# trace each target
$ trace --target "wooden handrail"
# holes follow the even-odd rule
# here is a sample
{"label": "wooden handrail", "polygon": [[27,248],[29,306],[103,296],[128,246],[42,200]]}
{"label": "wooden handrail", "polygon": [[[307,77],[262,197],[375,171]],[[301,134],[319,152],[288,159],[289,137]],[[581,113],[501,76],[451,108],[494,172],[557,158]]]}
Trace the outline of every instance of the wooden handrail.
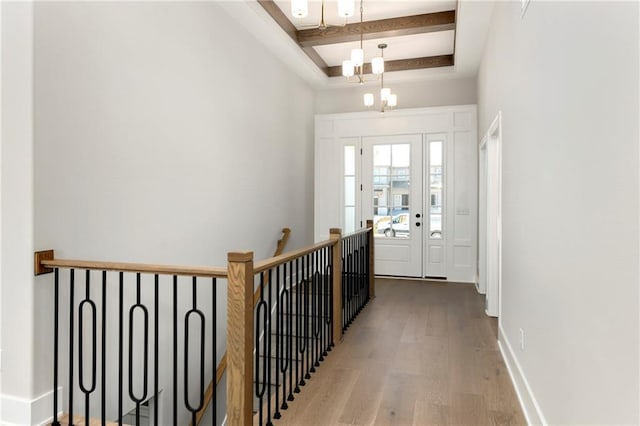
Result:
{"label": "wooden handrail", "polygon": [[[203,405],[201,409],[196,414],[196,425],[199,425],[205,413],[215,394],[215,389],[222,377],[226,369],[227,363],[227,352],[225,351],[216,370],[215,386],[212,380],[209,384],[205,393]],[[277,256],[281,255],[289,239],[291,230],[288,228],[282,228],[283,237],[277,242],[277,246],[273,256]],[[255,308],[255,306],[260,295],[259,288],[254,291],[253,303]],[[193,426],[191,422],[189,426]]]}
{"label": "wooden handrail", "polygon": [[368,227],[357,230],[347,234],[341,235],[341,238],[344,239],[357,235],[364,233],[366,233],[373,230],[373,229],[372,225],[371,227]]}
{"label": "wooden handrail", "polygon": [[254,273],[260,273],[280,265],[301,256],[305,255],[334,244],[334,242],[330,240],[326,240],[326,241],[314,244],[310,246],[300,249],[288,252],[284,254],[277,256],[258,262],[254,266]]}
{"label": "wooden handrail", "polygon": [[49,268],[70,268],[109,271],[118,271],[140,273],[146,273],[166,275],[194,276],[223,278],[227,278],[227,268],[219,267],[187,266],[178,266],[151,264],[132,263],[91,261],[60,259],[52,259],[50,260],[40,260],[40,265]]}

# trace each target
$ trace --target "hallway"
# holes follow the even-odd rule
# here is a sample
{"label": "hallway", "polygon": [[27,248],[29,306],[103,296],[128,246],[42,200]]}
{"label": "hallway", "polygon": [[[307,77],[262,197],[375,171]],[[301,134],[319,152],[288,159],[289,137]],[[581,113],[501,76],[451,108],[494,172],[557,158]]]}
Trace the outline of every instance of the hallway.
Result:
{"label": "hallway", "polygon": [[346,332],[343,341],[327,358],[302,391],[283,413],[282,419],[275,421],[275,425],[352,425],[375,424],[414,425],[443,425],[526,424],[514,390],[496,342],[497,321],[484,315],[484,300],[471,285],[385,279],[377,278],[376,283],[376,298],[369,303]]}

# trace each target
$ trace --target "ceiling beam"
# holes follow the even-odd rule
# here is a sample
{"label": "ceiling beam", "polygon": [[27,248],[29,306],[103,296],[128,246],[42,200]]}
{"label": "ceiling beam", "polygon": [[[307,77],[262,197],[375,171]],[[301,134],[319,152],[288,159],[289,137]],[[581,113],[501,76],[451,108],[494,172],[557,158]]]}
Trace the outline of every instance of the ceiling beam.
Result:
{"label": "ceiling beam", "polygon": [[[454,66],[454,55],[441,55],[437,56],[395,60],[389,61],[385,61],[385,73],[389,72],[421,69]],[[342,77],[342,66],[332,66],[328,68],[327,76],[332,77]],[[363,72],[366,74],[371,74],[371,63],[365,63]]]}
{"label": "ceiling beam", "polygon": [[[403,36],[424,33],[454,30],[456,21],[455,10],[440,12],[386,19],[349,24],[342,26],[329,27],[325,29],[296,30],[298,44],[304,47],[308,47],[355,41],[360,40],[362,25],[362,35],[365,40],[380,38]],[[262,3],[265,0],[258,0]]]}
{"label": "ceiling beam", "polygon": [[287,34],[297,43],[308,57],[326,74],[328,70],[328,65],[312,47],[305,47],[300,45],[297,40],[297,30],[296,28],[273,0],[258,0],[258,2],[263,8],[283,30]]}

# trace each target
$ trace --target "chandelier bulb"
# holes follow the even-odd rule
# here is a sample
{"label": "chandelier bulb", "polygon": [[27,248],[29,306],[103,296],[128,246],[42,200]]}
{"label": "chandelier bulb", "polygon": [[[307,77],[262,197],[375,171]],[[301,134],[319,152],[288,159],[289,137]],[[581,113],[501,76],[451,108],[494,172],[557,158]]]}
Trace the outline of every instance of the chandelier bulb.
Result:
{"label": "chandelier bulb", "polygon": [[384,102],[388,100],[388,99],[391,94],[391,89],[389,88],[381,88],[380,93],[381,100]]}
{"label": "chandelier bulb", "polygon": [[363,49],[358,48],[356,49],[352,49],[351,54],[351,60],[353,64],[355,67],[359,67],[363,65],[364,61],[364,54]]}
{"label": "chandelier bulb", "polygon": [[298,18],[303,18],[308,16],[308,0],[291,0],[291,12],[293,17]]}
{"label": "chandelier bulb", "polygon": [[374,95],[371,93],[367,93],[365,94],[364,95],[364,104],[366,107],[370,107],[373,106],[374,102]]}
{"label": "chandelier bulb", "polygon": [[395,94],[390,94],[387,98],[387,105],[392,108],[396,106],[397,106],[397,95]]}
{"label": "chandelier bulb", "polygon": [[345,18],[350,17],[354,15],[355,7],[355,1],[353,0],[338,0],[338,15]]}
{"label": "chandelier bulb", "polygon": [[350,60],[344,60],[342,64],[342,75],[348,78],[353,76],[354,74],[354,66],[352,61]]}
{"label": "chandelier bulb", "polygon": [[381,57],[374,57],[371,61],[372,73],[376,75],[381,75],[384,71],[384,59]]}

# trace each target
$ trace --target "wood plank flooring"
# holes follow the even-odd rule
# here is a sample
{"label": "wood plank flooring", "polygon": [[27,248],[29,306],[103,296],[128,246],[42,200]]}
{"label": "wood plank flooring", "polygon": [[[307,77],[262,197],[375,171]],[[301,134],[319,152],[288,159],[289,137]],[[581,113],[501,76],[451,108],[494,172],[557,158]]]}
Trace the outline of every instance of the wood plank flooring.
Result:
{"label": "wood plank flooring", "polygon": [[334,349],[283,414],[275,425],[521,425],[526,423],[497,345],[497,321],[484,314],[484,301],[472,285],[403,280],[377,279],[376,286],[377,298],[371,301],[347,331],[341,344]]}

